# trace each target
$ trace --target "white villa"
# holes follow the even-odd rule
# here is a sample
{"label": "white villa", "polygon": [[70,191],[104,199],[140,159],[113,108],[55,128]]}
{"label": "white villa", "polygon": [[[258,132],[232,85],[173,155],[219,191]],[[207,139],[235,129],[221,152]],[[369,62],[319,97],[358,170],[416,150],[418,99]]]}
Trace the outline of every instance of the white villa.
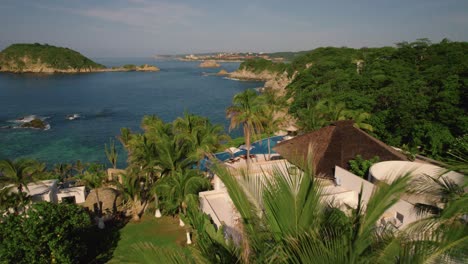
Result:
{"label": "white villa", "polygon": [[[23,190],[27,195],[31,196],[33,202],[46,201],[48,202],[59,203],[66,201],[75,203],[79,204],[85,202],[86,194],[84,186],[77,186],[63,187],[58,185],[58,180],[45,180],[33,183],[29,183]],[[11,188],[14,186],[10,185],[4,188],[10,188],[12,192],[17,192],[16,188]]]}
{"label": "white villa", "polygon": [[[339,121],[332,125],[313,132],[284,141],[273,147],[278,154],[271,160],[266,160],[263,155],[256,155],[250,165],[249,174],[258,177],[269,177],[275,169],[292,171],[299,169],[301,162],[305,160],[309,146],[313,146],[314,154],[312,164],[323,185],[323,200],[341,209],[356,208],[358,204],[358,195],[362,188],[363,193],[362,198],[365,205],[368,201],[378,181],[383,181],[390,183],[399,175],[411,173],[413,180],[424,175],[439,176],[444,169],[435,165],[419,160],[411,162],[401,153],[357,128],[349,121]],[[199,193],[201,209],[212,217],[213,221],[217,227],[224,225],[227,234],[235,239],[240,237],[238,231],[239,216],[221,180],[215,174],[213,180],[214,190]],[[395,205],[388,209],[380,220],[381,224],[391,224],[396,228],[402,228],[418,219],[414,209],[414,204],[425,201],[425,197],[410,195],[404,195]],[[359,154],[366,160],[378,156],[381,162],[374,164],[371,168],[367,179],[362,178],[348,171],[348,162]],[[232,174],[240,179],[241,171],[246,168],[246,161],[242,159],[236,159],[225,163]],[[463,183],[464,176],[454,171],[443,175],[458,183]]]}

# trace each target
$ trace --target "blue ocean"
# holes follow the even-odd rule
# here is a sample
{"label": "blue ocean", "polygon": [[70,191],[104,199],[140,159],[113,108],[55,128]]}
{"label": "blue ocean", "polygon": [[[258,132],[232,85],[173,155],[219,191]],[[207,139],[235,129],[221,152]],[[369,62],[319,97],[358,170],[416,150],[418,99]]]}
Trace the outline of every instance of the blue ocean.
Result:
{"label": "blue ocean", "polygon": [[[169,122],[182,115],[184,111],[208,117],[213,123],[222,124],[227,130],[228,122],[225,116],[225,108],[230,105],[235,94],[249,88],[256,88],[263,85],[259,82],[241,82],[214,75],[221,69],[232,71],[238,69],[239,63],[222,63],[222,68],[212,69],[198,68],[198,62],[191,62],[148,59],[93,59],[99,63],[112,67],[130,63],[139,65],[146,63],[158,66],[161,72],[122,72],[42,75],[34,74],[0,74],[0,128],[0,159],[34,158],[50,165],[61,162],[72,162],[77,161],[106,163],[104,145],[118,136],[122,127],[127,127],[135,131],[141,131],[140,123],[144,115],[155,115]],[[47,130],[39,130],[19,128],[11,128],[17,126],[16,119],[33,115],[44,119],[51,127]],[[126,156],[118,142],[117,145],[120,153],[119,161],[123,166]],[[68,120],[67,116],[77,114],[81,117],[74,120]],[[233,136],[240,135],[239,131],[234,131]]]}

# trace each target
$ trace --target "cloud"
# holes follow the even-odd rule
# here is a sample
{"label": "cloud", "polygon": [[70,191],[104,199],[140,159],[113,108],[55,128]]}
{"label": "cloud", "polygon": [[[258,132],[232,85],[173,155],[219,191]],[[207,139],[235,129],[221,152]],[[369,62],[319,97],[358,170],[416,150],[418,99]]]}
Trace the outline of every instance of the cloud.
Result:
{"label": "cloud", "polygon": [[51,9],[59,11],[63,11],[104,21],[128,26],[148,32],[157,32],[163,29],[176,26],[181,27],[189,27],[194,19],[203,15],[202,11],[185,4],[172,3],[166,2],[152,2],[144,0],[126,0],[124,5],[105,6],[95,7],[61,7],[39,6],[37,7]]}

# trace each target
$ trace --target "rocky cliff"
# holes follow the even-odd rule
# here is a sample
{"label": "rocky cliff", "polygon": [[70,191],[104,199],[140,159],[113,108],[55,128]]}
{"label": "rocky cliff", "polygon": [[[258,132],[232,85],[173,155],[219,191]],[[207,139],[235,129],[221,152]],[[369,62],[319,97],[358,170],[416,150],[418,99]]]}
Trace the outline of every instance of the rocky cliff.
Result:
{"label": "rocky cliff", "polygon": [[[230,78],[249,81],[250,80],[261,81],[265,81],[264,86],[262,90],[264,91],[268,89],[273,90],[278,97],[282,97],[286,95],[286,88],[293,80],[297,75],[296,71],[291,77],[286,71],[281,73],[264,70],[260,72],[255,72],[244,68],[240,69],[228,74]],[[280,132],[288,131],[292,129],[292,128],[296,129],[297,125],[297,120],[290,115],[287,108],[280,110],[276,113],[274,118],[278,118],[283,120],[283,121],[279,128]]]}
{"label": "rocky cliff", "polygon": [[281,96],[285,94],[285,89],[291,82],[295,76],[295,73],[291,78],[287,72],[279,73],[275,72],[271,72],[266,70],[259,72],[254,72],[249,70],[245,69],[240,69],[229,74],[229,77],[232,78],[242,80],[246,80],[265,81],[264,88],[267,89],[272,89],[278,92]]}
{"label": "rocky cliff", "polygon": [[108,68],[95,67],[73,68],[55,68],[46,63],[42,63],[40,59],[34,61],[27,57],[22,57],[19,63],[5,63],[0,65],[0,72],[21,73],[45,73],[49,74],[56,73],[81,73],[104,72],[126,72],[133,71],[152,72],[156,72],[161,70],[157,67],[152,65],[145,64],[140,66],[135,66],[135,68],[118,67]]}

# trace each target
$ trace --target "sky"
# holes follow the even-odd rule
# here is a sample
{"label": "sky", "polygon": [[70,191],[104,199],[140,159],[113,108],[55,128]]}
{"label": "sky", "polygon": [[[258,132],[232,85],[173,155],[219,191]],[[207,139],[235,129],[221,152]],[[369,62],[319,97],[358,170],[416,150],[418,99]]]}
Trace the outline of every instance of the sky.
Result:
{"label": "sky", "polygon": [[0,50],[14,43],[44,43],[72,48],[90,57],[146,57],[158,54],[183,54],[224,51],[229,52],[264,52],[309,50],[323,46],[371,47],[390,46],[403,41],[413,41],[419,38],[427,38],[434,42],[447,38],[453,41],[468,41],[468,0],[329,0],[325,1],[307,0],[169,0],[165,1],[153,0],[0,0]]}

